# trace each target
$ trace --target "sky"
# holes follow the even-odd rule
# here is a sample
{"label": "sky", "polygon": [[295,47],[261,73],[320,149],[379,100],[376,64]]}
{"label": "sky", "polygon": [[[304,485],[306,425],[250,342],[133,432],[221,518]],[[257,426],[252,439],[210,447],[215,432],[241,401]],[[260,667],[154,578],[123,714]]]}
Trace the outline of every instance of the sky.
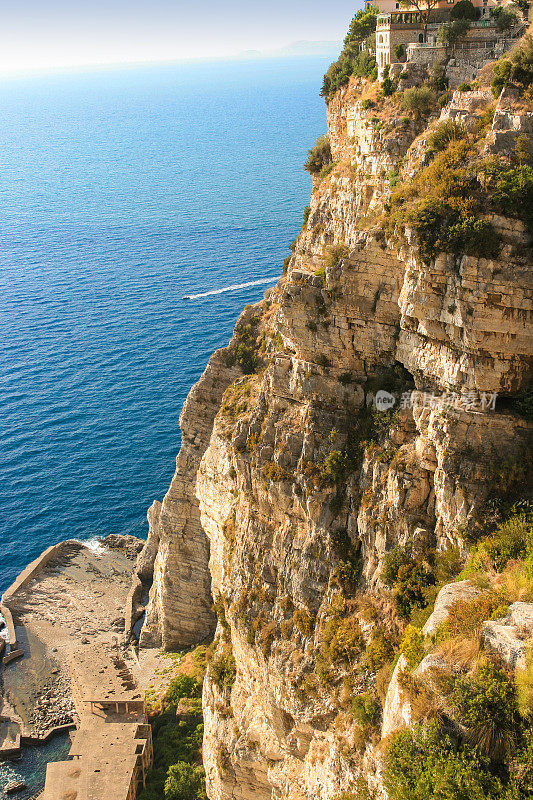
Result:
{"label": "sky", "polygon": [[186,0],[37,0],[0,0],[0,73],[81,65],[154,61],[179,61],[183,59],[233,57],[249,50],[272,51],[296,41],[339,41],[344,38],[350,19],[362,5],[362,0],[239,0]]}

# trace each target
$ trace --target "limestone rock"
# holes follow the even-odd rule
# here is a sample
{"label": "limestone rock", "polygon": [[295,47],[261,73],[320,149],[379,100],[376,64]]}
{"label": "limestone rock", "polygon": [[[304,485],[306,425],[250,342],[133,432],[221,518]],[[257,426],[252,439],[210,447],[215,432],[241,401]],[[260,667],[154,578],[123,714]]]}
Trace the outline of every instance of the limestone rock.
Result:
{"label": "limestone rock", "polygon": [[484,644],[497,652],[508,665],[516,669],[523,669],[526,665],[528,646],[528,641],[533,635],[533,604],[521,602],[515,602],[510,607],[507,614],[504,618],[485,622],[483,626],[483,636]]}
{"label": "limestone rock", "polygon": [[237,368],[227,366],[223,351],[217,351],[212,357],[201,379],[189,394],[180,417],[180,424],[183,432],[182,443],[173,480],[160,508],[154,505],[151,517],[151,531],[157,530],[158,545],[153,570],[154,576],[144,623],[140,637],[141,646],[161,645],[166,648],[182,648],[190,646],[205,638],[214,628],[214,622],[208,566],[209,554],[208,541],[200,523],[198,506],[195,494],[195,478],[200,460],[208,443],[214,417],[220,405],[223,393],[238,373]]}
{"label": "limestone rock", "polygon": [[[522,224],[503,217],[492,220],[505,242],[501,258],[493,261],[467,256],[442,255],[427,264],[421,261],[412,231],[401,244],[368,218],[378,219],[391,194],[390,173],[412,178],[428,156],[429,131],[423,121],[398,117],[376,121],[361,99],[362,82],[354,77],[328,104],[328,123],[335,166],[314,188],[308,220],[297,239],[284,276],[263,302],[243,313],[228,351],[216,353],[186,402],[180,420],[184,439],[171,486],[163,502],[150,511],[150,539],[138,562],[138,581],[154,572],[140,644],[173,648],[195,644],[216,628],[210,605],[214,595],[221,617],[216,629],[213,660],[234,658],[235,674],[231,686],[219,686],[211,666],[204,685],[204,756],[209,800],[334,800],[362,774],[382,798],[382,766],[376,742],[358,742],[355,723],[344,711],[342,667],[335,675],[334,689],[323,684],[316,673],[322,633],[339,585],[339,541],[357,555],[362,571],[361,588],[373,602],[375,615],[400,629],[391,593],[381,579],[385,555],[400,544],[441,549],[464,545],[465,534],[479,524],[495,461],[520,458],[531,426],[508,411],[439,406],[432,400],[446,392],[514,393],[527,385],[531,368],[532,276],[523,252],[528,240]],[[242,326],[256,316],[261,319],[260,369],[249,376],[229,364]],[[410,702],[402,696],[398,678],[406,660],[401,657],[385,698],[382,736],[413,720]],[[475,596],[478,590],[465,581],[442,588],[424,632],[433,634],[456,598]],[[484,92],[454,98],[446,113],[471,127],[487,98]],[[396,411],[382,436],[368,422],[380,427],[375,402],[379,390],[392,394]],[[427,680],[438,663],[428,655],[414,673]],[[375,622],[362,627],[367,640]],[[365,691],[363,678],[352,693]]]}
{"label": "limestone rock", "polygon": [[437,630],[440,624],[447,620],[450,606],[458,600],[471,600],[476,598],[482,592],[479,588],[473,585],[467,580],[457,582],[445,585],[438,593],[433,612],[423,627],[423,631],[424,635],[433,635]]}
{"label": "limestone rock", "polygon": [[381,737],[384,738],[402,726],[408,726],[411,721],[411,707],[408,701],[405,700],[400,686],[399,679],[401,672],[407,669],[407,664],[405,656],[401,655],[394,670],[387,692],[383,713],[383,717],[381,733]]}

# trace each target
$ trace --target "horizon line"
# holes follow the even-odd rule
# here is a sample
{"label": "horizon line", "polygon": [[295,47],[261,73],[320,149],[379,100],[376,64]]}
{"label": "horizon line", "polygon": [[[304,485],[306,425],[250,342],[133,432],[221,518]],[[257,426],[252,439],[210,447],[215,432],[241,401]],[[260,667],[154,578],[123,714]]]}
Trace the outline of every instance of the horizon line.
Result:
{"label": "horizon line", "polygon": [[[143,66],[173,65],[196,63],[205,63],[225,61],[248,61],[271,60],[283,58],[323,58],[330,57],[330,52],[317,53],[307,52],[283,52],[301,42],[293,42],[281,48],[270,51],[261,51],[252,49],[232,54],[208,56],[192,56],[181,58],[147,59],[109,61],[101,62],[91,61],[66,64],[48,65],[0,69],[0,79],[34,76],[40,74],[58,74],[83,70],[105,70],[119,67],[132,68]],[[342,40],[322,42],[333,47],[342,45]],[[309,40],[306,44],[323,44],[318,40]]]}

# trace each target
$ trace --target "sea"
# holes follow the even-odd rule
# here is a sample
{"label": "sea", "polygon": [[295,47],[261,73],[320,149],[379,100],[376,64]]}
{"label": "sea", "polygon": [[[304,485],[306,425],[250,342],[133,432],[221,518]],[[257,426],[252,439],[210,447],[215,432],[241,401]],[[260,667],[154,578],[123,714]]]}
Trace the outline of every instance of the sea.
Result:
{"label": "sea", "polygon": [[295,57],[96,69],[0,79],[0,592],[6,589],[21,570],[51,544],[70,538],[87,541],[110,534],[147,535],[146,511],[154,499],[162,499],[171,480],[180,443],[178,419],[186,394],[203,371],[211,352],[227,343],[243,306],[258,301],[281,274],[283,261],[300,229],[311,186],[303,165],[308,149],[326,128],[325,107],[318,90],[330,59]]}

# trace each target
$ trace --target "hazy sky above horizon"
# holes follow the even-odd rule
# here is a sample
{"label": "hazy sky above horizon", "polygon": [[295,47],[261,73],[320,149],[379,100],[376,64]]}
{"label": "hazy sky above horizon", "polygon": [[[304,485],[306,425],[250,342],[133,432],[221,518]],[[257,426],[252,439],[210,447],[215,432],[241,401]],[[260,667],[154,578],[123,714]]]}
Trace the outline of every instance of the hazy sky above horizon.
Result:
{"label": "hazy sky above horizon", "polygon": [[191,2],[179,0],[40,0],[20,0],[14,3],[0,0],[0,72],[81,65],[233,56],[248,50],[270,51],[300,40],[318,41],[343,39],[352,15],[363,5],[362,0],[331,0],[326,4],[317,0],[271,0],[261,3],[238,0]]}

